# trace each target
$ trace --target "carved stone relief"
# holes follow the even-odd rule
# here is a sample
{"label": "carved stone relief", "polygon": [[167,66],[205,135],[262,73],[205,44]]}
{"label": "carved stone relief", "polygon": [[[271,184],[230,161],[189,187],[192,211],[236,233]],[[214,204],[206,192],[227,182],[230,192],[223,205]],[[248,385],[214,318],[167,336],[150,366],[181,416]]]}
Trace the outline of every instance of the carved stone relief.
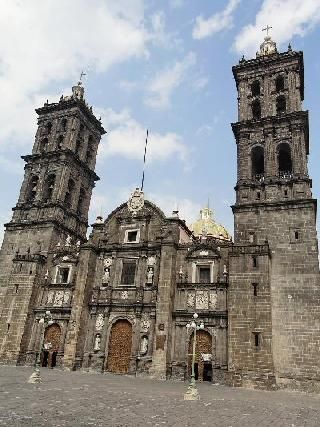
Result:
{"label": "carved stone relief", "polygon": [[124,300],[128,299],[128,291],[122,291],[120,295],[121,299],[125,299]]}
{"label": "carved stone relief", "polygon": [[209,307],[211,310],[215,310],[217,305],[217,296],[216,292],[210,292],[209,301]]}
{"label": "carved stone relief", "polygon": [[54,302],[53,305],[60,306],[62,306],[64,297],[64,291],[57,291],[55,294]]}
{"label": "carved stone relief", "polygon": [[71,294],[70,291],[65,291],[64,293],[63,302],[64,304],[68,304],[69,303]]}
{"label": "carved stone relief", "polygon": [[195,294],[193,293],[188,293],[187,296],[187,306],[191,308],[194,308],[195,302]]}
{"label": "carved stone relief", "polygon": [[96,319],[95,329],[98,331],[99,331],[103,328],[104,324],[104,315],[103,313],[99,313]]}
{"label": "carved stone relief", "polygon": [[122,316],[118,315],[120,314],[110,314],[109,319],[109,324],[111,324],[112,323],[114,319],[124,319],[124,318],[129,320],[134,325],[136,324],[136,320],[135,316],[130,315]]}
{"label": "carved stone relief", "polygon": [[49,291],[47,297],[47,304],[51,304],[53,303],[54,295],[54,291]]}
{"label": "carved stone relief", "polygon": [[150,321],[147,315],[145,314],[144,314],[141,319],[141,331],[146,332],[149,330],[150,326]]}
{"label": "carved stone relief", "polygon": [[196,294],[196,309],[208,309],[209,301],[209,297],[208,292],[202,291],[197,291]]}

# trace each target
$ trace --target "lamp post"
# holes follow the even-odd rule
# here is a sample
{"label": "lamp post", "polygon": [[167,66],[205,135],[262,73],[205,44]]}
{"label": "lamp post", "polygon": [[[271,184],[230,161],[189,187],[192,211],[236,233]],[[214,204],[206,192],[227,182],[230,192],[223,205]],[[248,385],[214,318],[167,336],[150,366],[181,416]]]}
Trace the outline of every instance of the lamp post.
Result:
{"label": "lamp post", "polygon": [[186,392],[184,395],[184,400],[199,400],[200,396],[196,386],[195,375],[195,370],[196,344],[196,331],[199,330],[203,330],[204,328],[204,324],[202,320],[198,321],[198,314],[194,312],[193,317],[193,321],[192,319],[191,323],[187,323],[186,327],[189,332],[190,328],[193,330],[193,342],[192,359],[191,374],[191,378],[190,383]]}
{"label": "lamp post", "polygon": [[51,313],[50,311],[46,311],[43,317],[41,317],[39,321],[39,325],[44,325],[44,327],[42,331],[41,329],[40,337],[39,350],[36,354],[36,359],[35,364],[34,371],[31,375],[28,380],[28,383],[41,383],[40,369],[41,363],[41,354],[43,349],[44,339],[44,333],[47,326],[52,324],[54,323],[52,317]]}

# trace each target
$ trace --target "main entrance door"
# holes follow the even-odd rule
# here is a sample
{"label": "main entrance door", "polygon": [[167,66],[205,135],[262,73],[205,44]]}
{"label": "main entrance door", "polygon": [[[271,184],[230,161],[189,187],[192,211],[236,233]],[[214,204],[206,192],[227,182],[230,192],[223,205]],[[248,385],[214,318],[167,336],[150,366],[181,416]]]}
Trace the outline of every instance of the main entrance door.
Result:
{"label": "main entrance door", "polygon": [[[195,379],[202,381],[212,381],[212,362],[204,362],[202,355],[212,355],[212,340],[211,335],[207,332],[201,330],[197,332],[196,337],[197,340],[196,345],[195,373]],[[193,335],[191,335],[189,343],[188,354],[188,367],[189,375],[191,376],[192,353],[193,343]]]}
{"label": "main entrance door", "polygon": [[127,373],[129,370],[129,366],[131,353],[132,343],[132,326],[130,322],[126,320],[118,320],[112,327],[110,336],[109,341],[109,345],[107,366],[107,370],[116,373]]}
{"label": "main entrance door", "polygon": [[48,326],[45,332],[44,341],[44,348],[42,356],[42,366],[52,368],[56,366],[57,359],[57,355],[59,350],[61,338],[61,330],[59,324],[54,324],[49,326]]}

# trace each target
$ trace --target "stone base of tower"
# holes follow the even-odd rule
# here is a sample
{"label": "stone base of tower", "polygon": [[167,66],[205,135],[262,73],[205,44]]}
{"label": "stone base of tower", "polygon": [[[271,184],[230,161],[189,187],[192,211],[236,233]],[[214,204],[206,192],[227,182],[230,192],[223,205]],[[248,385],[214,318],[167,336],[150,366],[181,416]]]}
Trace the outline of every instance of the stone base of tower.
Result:
{"label": "stone base of tower", "polygon": [[273,390],[277,389],[276,378],[273,372],[265,372],[243,371],[231,371],[225,373],[225,381],[226,385],[233,387],[242,387],[250,389]]}

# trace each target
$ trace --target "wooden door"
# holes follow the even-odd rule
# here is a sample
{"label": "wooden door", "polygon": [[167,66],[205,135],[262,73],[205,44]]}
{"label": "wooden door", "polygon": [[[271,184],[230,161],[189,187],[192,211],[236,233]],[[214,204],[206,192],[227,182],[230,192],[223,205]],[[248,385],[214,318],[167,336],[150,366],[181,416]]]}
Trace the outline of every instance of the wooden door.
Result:
{"label": "wooden door", "polygon": [[[48,353],[47,366],[51,368],[56,366],[56,361],[55,359],[60,347],[61,337],[61,329],[59,325],[57,324],[52,324],[46,328],[44,339],[44,347],[48,346],[46,350],[48,351]],[[53,359],[53,355],[54,353],[55,357]]]}
{"label": "wooden door", "polygon": [[[204,379],[204,362],[201,356],[201,353],[208,354],[212,354],[212,339],[210,334],[205,331],[201,330],[197,331],[196,338],[196,356],[195,361],[198,365],[198,379],[202,382]],[[190,338],[188,352],[188,367],[189,375],[191,376],[192,351],[193,345],[193,333]]]}
{"label": "wooden door", "polygon": [[129,371],[129,367],[132,345],[132,326],[130,322],[126,320],[118,320],[112,327],[109,340],[109,348],[108,355],[107,370],[116,373],[126,373]]}

